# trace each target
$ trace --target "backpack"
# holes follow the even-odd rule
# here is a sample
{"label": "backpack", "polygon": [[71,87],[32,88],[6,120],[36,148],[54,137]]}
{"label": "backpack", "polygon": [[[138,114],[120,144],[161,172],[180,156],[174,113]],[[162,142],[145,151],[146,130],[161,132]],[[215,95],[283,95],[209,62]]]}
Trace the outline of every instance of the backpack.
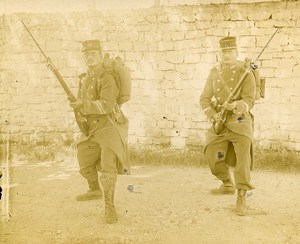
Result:
{"label": "backpack", "polygon": [[[259,100],[260,98],[264,98],[265,96],[265,85],[266,79],[260,76],[259,70],[257,69],[253,70],[252,68],[252,71],[251,71],[254,76],[256,85],[256,89],[255,100]],[[245,67],[246,69],[250,66],[251,60],[247,58],[245,58]]]}
{"label": "backpack", "polygon": [[119,95],[117,99],[117,103],[120,105],[130,100],[131,96],[131,84],[130,69],[125,65],[120,57],[112,58],[110,58],[109,54],[105,53],[103,60],[103,67],[105,71],[112,74],[116,82],[117,86],[119,90]]}

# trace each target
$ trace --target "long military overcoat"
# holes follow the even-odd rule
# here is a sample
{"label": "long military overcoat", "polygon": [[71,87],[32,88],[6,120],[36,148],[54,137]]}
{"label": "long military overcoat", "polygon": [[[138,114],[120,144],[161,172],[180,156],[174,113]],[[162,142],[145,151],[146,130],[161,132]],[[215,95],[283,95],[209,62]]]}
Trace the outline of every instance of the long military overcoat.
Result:
{"label": "long military overcoat", "polygon": [[120,93],[113,75],[105,71],[101,65],[95,72],[89,72],[86,74],[81,75],[82,78],[80,82],[80,86],[78,94],[78,98],[83,100],[83,107],[80,112],[85,116],[89,126],[89,131],[88,136],[83,133],[80,138],[78,144],[91,139],[99,144],[112,150],[118,156],[117,169],[119,174],[130,174],[130,167],[128,157],[128,121],[122,112],[117,102],[117,98]]}

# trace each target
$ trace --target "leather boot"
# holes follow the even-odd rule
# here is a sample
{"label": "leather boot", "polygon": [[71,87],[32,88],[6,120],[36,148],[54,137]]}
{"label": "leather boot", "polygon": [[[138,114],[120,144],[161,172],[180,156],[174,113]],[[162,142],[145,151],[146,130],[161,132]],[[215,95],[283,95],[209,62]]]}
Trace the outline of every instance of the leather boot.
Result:
{"label": "leather boot", "polygon": [[117,177],[117,174],[113,173],[102,173],[100,177],[100,180],[103,188],[105,204],[105,222],[109,224],[115,223],[118,221],[118,217],[116,211],[114,203],[114,195]]}
{"label": "leather boot", "polygon": [[103,198],[103,195],[98,181],[88,181],[89,189],[86,193],[78,195],[76,198],[77,201],[85,201],[90,200],[99,199]]}
{"label": "leather boot", "polygon": [[236,206],[236,213],[239,215],[243,216],[247,215],[248,212],[246,204],[246,192],[248,191],[239,189],[238,188],[238,192]]}
{"label": "leather boot", "polygon": [[231,195],[235,193],[235,189],[234,185],[230,179],[228,180],[224,180],[222,185],[219,188],[211,189],[211,194],[216,195],[224,195],[228,194]]}

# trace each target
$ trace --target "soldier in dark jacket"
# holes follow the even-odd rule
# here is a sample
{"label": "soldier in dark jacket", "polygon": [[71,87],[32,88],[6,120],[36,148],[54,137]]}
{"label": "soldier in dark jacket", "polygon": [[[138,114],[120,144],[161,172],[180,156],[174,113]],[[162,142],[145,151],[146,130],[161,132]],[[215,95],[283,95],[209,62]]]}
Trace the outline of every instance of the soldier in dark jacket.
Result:
{"label": "soldier in dark jacket", "polygon": [[250,181],[250,170],[253,164],[253,121],[250,111],[254,105],[255,101],[255,80],[253,74],[249,72],[243,82],[241,87],[230,103],[225,103],[226,99],[246,71],[245,63],[237,60],[238,53],[236,43],[236,38],[228,36],[220,40],[221,56],[221,60],[220,64],[212,69],[210,73],[200,98],[200,105],[210,121],[214,124],[219,119],[221,107],[225,107],[228,112],[226,119],[221,132],[216,134],[213,125],[208,132],[204,152],[206,161],[208,162],[212,173],[224,183],[218,189],[212,189],[212,194],[235,194],[235,189],[228,169],[228,165],[235,167],[234,172],[235,186],[238,191],[236,210],[239,215],[244,215],[247,213],[245,192],[254,188]]}
{"label": "soldier in dark jacket", "polygon": [[105,222],[110,223],[117,222],[118,219],[114,203],[114,194],[117,177],[117,174],[129,174],[127,147],[128,121],[121,111],[117,102],[119,91],[115,80],[112,74],[106,71],[103,67],[103,56],[99,40],[89,40],[83,42],[83,51],[86,64],[88,68],[87,72],[81,75],[80,85],[78,95],[78,101],[69,103],[71,107],[80,111],[87,121],[89,128],[88,136],[83,133],[77,145],[77,154],[81,175],[86,178],[90,189],[85,193],[76,197],[78,201],[98,199],[103,197],[98,178],[98,169],[101,173],[99,178],[103,189],[105,204]]}

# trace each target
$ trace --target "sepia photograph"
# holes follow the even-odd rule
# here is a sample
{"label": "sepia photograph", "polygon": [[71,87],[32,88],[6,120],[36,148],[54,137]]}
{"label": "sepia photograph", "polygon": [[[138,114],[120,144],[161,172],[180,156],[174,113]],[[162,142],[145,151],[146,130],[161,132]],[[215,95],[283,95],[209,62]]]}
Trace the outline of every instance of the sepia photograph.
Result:
{"label": "sepia photograph", "polygon": [[44,0],[0,0],[0,243],[7,244],[228,244],[277,243],[290,244],[300,243],[300,109],[300,0]]}

